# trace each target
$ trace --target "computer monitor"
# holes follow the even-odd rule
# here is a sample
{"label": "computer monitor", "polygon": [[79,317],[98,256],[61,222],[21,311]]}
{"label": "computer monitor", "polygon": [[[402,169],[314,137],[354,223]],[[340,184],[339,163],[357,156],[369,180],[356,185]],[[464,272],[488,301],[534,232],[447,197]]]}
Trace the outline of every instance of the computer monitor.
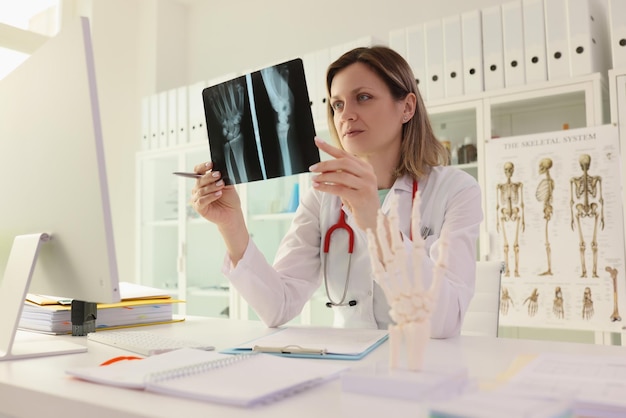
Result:
{"label": "computer monitor", "polygon": [[27,292],[65,297],[83,301],[112,303],[120,300],[116,256],[113,235],[103,142],[89,20],[81,17],[66,27],[56,36],[48,41],[20,66],[0,82],[0,274],[4,272],[0,289],[0,360],[84,351],[86,347],[75,344],[65,348],[63,341],[42,345],[22,346],[14,339]]}

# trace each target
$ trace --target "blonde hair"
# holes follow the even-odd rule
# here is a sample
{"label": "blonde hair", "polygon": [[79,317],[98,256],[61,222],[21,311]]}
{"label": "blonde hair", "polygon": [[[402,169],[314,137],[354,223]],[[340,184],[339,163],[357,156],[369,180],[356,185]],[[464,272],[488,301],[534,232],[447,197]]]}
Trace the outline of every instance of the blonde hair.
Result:
{"label": "blonde hair", "polygon": [[[347,67],[358,62],[365,64],[383,80],[396,100],[403,100],[409,93],[413,93],[417,96],[415,114],[409,121],[403,124],[402,133],[401,154],[400,159],[394,173],[396,178],[406,174],[410,175],[415,179],[419,179],[428,173],[431,167],[448,164],[448,151],[437,139],[433,131],[424,103],[417,86],[416,80],[410,67],[406,60],[394,50],[384,46],[373,46],[356,48],[345,53],[328,67],[326,78],[327,94],[330,98],[330,89],[335,75]],[[328,122],[331,135],[336,142],[341,146],[334,122],[334,111],[327,99],[327,108]]]}

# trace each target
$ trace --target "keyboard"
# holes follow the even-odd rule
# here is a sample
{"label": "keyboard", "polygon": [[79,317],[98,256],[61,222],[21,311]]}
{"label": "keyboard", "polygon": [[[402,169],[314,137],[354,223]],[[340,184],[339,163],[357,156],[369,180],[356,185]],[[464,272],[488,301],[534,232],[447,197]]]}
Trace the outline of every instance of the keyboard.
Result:
{"label": "keyboard", "polygon": [[180,339],[168,337],[147,331],[106,331],[87,333],[88,340],[112,346],[146,356],[154,355],[182,348],[193,348],[205,350],[214,350],[214,347],[196,342]]}

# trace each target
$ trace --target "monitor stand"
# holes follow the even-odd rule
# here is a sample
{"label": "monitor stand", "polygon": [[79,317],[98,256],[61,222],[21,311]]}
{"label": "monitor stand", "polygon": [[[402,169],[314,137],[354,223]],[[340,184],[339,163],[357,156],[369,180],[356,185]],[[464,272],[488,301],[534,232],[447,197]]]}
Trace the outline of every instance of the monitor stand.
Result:
{"label": "monitor stand", "polygon": [[0,361],[85,352],[87,351],[87,347],[52,337],[48,340],[28,341],[15,341],[16,334],[27,294],[39,251],[40,244],[49,240],[50,236],[44,233],[21,235],[15,238],[8,260],[3,280],[0,284],[0,340]]}

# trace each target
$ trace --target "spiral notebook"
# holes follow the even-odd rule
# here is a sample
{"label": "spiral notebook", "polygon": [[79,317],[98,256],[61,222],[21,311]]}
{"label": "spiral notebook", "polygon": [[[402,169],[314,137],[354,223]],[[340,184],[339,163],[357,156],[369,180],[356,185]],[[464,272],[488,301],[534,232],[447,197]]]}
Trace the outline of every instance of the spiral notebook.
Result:
{"label": "spiral notebook", "polygon": [[321,364],[308,360],[287,358],[261,353],[232,355],[187,348],[139,359],[118,362],[105,366],[96,366],[67,369],[65,373],[83,380],[106,385],[135,389],[140,389],[172,396],[245,407],[273,402],[311,387],[336,378],[346,367],[334,362]]}

